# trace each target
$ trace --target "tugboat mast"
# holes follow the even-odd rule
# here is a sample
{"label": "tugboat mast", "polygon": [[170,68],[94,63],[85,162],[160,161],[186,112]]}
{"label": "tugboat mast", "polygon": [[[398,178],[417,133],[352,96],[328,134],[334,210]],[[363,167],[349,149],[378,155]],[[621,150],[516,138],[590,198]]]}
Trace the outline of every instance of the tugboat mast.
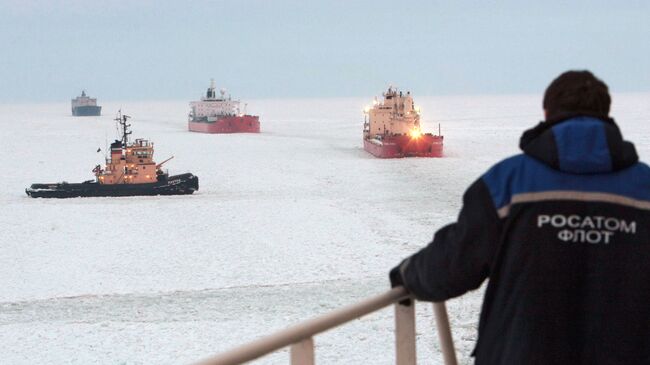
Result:
{"label": "tugboat mast", "polygon": [[132,125],[128,124],[127,125],[127,120],[132,117],[126,115],[122,115],[120,110],[119,112],[118,110],[118,115],[115,119],[120,125],[122,128],[122,143],[124,148],[128,147],[127,146],[128,140],[128,135],[132,134],[132,132],[127,129]]}

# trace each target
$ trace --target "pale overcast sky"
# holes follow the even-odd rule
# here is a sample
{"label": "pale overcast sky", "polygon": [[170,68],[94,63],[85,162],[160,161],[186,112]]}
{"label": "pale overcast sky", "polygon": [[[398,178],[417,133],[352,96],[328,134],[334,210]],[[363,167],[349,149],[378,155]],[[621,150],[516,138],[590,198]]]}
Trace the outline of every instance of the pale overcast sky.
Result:
{"label": "pale overcast sky", "polygon": [[239,98],[373,96],[390,83],[423,95],[541,93],[553,77],[567,69],[590,69],[607,82],[614,91],[650,91],[650,1],[329,1],[286,0],[272,1],[56,1],[0,0],[0,102],[65,101],[78,94],[82,88],[103,100],[193,99],[203,92],[212,77]]}

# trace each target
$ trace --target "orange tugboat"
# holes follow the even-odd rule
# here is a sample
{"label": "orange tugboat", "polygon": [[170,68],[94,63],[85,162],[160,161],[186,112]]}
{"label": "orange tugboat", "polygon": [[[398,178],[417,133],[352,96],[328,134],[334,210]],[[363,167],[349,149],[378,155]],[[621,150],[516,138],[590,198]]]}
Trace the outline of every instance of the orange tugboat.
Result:
{"label": "orange tugboat", "polygon": [[199,101],[194,101],[190,103],[191,110],[189,116],[188,125],[188,129],[194,132],[211,133],[260,133],[260,127],[259,116],[249,115],[240,111],[240,100],[232,100],[231,96],[226,97],[224,89],[220,90],[220,96],[216,95],[214,80],[211,80],[211,84],[206,93],[206,96]]}
{"label": "orange tugboat", "polygon": [[112,143],[110,149],[110,157],[106,157],[106,165],[104,169],[99,164],[92,170],[95,175],[95,180],[89,180],[82,183],[71,183],[33,184],[25,190],[29,197],[58,198],[118,196],[155,195],[168,195],[191,194],[198,189],[198,177],[190,173],[171,176],[161,170],[161,166],[174,156],[158,164],[153,161],[154,147],[152,142],[144,139],[137,139],[133,142],[129,142],[128,137],[132,132],[127,129],[131,126],[127,122],[129,116],[118,114],[117,120],[122,128],[122,139]]}
{"label": "orange tugboat", "polygon": [[364,127],[363,131],[364,149],[373,155],[380,158],[421,157],[443,157],[443,137],[438,129],[438,135],[422,132],[420,128],[420,111],[415,106],[410,91],[405,94],[390,86],[383,95],[384,99],[381,103],[375,99],[372,107],[367,107],[364,111]]}

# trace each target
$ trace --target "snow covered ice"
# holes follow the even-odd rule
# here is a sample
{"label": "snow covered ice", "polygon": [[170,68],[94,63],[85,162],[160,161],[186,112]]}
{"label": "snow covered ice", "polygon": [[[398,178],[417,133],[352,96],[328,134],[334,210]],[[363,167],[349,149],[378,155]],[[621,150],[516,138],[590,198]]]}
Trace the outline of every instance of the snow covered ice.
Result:
{"label": "snow covered ice", "polygon": [[[103,102],[103,117],[69,117],[69,103],[0,105],[1,148],[0,165],[3,169],[0,222],[0,362],[8,364],[57,363],[86,364],[184,364],[388,289],[388,269],[429,242],[435,229],[456,219],[464,189],[493,163],[517,152],[519,135],[541,119],[541,95],[462,97],[415,97],[422,108],[424,131],[437,131],[437,122],[442,123],[447,158],[380,160],[362,151],[362,108],[370,99],[248,100],[248,112],[260,115],[262,134],[208,135],[187,132],[188,102]],[[30,199],[23,190],[34,182],[80,182],[92,178],[91,168],[102,161],[106,144],[116,137],[114,116],[119,108],[132,117],[133,137],[149,138],[155,142],[157,162],[174,154],[175,158],[164,166],[173,174],[191,172],[199,176],[201,189],[192,196],[108,198]],[[394,364],[393,309],[389,308],[316,337],[316,362],[328,364]],[[626,138],[636,143],[641,160],[650,161],[650,94],[614,94],[612,112]],[[447,303],[461,363],[472,363],[469,356],[475,342],[482,289]],[[418,355],[420,364],[440,364],[441,360],[430,304],[417,304]],[[261,364],[288,363],[288,352],[282,351],[256,361]]]}

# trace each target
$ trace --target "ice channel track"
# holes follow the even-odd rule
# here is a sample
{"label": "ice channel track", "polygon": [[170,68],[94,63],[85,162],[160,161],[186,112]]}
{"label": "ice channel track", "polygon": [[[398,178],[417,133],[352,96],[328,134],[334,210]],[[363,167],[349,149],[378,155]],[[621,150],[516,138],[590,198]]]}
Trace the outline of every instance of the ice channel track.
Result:
{"label": "ice channel track", "polygon": [[[42,346],[34,341],[34,335],[47,340],[50,346],[58,350],[49,353],[52,363],[67,363],[69,358],[86,363],[186,363],[196,360],[195,350],[203,349],[206,355],[235,345],[239,342],[219,335],[223,330],[245,331],[248,341],[296,322],[334,309],[374,294],[385,287],[385,282],[366,278],[334,279],[320,282],[238,287],[158,293],[98,295],[87,295],[16,302],[0,302],[0,340],[7,345],[16,342],[32,342],[34,346]],[[392,307],[316,337],[318,356],[323,363],[349,364],[365,362],[365,351],[377,351],[376,346],[386,347],[386,358],[392,357]],[[467,310],[473,311],[480,297],[476,292],[471,297],[450,303],[451,319],[461,354],[467,355],[473,346],[476,319],[468,320],[463,317],[473,318]],[[418,304],[418,336],[421,355],[437,363],[438,358],[430,305]],[[286,353],[282,352],[260,359],[257,363],[286,363]],[[176,349],[173,359],[151,351],[156,346]],[[83,350],[80,354],[65,350],[71,333],[75,334],[74,343]],[[44,334],[36,335],[45,323],[54,325]],[[341,337],[347,338],[346,344],[338,342]],[[148,349],[142,354],[138,348]],[[312,298],[322,298],[320,303]]]}

